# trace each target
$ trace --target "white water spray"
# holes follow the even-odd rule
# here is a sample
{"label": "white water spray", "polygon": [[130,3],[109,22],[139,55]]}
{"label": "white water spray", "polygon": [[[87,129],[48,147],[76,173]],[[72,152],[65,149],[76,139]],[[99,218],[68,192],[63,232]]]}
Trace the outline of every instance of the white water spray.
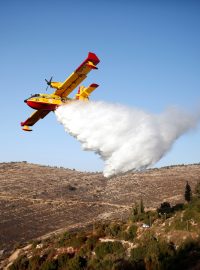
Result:
{"label": "white water spray", "polygon": [[79,101],[61,106],[55,111],[58,121],[64,125],[65,130],[80,141],[84,150],[90,150],[98,153],[105,162],[104,175],[106,177],[134,170],[141,170],[153,165],[158,161],[169,151],[176,139],[186,132],[195,127],[200,119],[200,117],[182,111],[175,108],[171,108],[159,115],[153,115],[137,109],[129,108],[119,105],[110,104],[103,102],[84,102]]}

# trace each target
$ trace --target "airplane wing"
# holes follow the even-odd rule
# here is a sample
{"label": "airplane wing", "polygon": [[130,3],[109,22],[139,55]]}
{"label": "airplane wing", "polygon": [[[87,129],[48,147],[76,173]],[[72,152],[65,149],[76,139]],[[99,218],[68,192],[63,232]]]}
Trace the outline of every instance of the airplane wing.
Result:
{"label": "airplane wing", "polygon": [[42,119],[51,111],[43,110],[37,110],[39,111],[35,111],[26,121],[22,122],[21,121],[21,126],[23,127],[22,129],[26,131],[31,131],[33,130],[29,129],[29,126],[33,126],[35,123],[41,119]]}
{"label": "airplane wing", "polygon": [[58,86],[56,92],[55,90],[54,94],[64,98],[65,97],[67,97],[79,84],[86,78],[88,73],[93,69],[97,69],[96,65],[100,62],[100,61],[97,56],[93,53],[89,52],[88,56],[78,68],[62,83]]}

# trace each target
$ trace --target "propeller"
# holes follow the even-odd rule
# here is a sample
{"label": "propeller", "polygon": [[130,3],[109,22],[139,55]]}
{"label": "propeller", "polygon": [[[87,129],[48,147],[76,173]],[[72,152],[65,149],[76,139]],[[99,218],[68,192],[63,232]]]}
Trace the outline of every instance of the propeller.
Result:
{"label": "propeller", "polygon": [[52,75],[49,81],[46,79],[45,80],[47,84],[47,85],[46,92],[48,88],[48,87],[52,85],[51,84],[53,78]]}

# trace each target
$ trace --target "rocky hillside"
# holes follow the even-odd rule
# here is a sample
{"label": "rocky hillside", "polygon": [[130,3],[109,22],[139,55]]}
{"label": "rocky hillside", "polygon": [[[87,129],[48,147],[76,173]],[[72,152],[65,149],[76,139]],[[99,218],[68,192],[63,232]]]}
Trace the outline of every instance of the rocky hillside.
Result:
{"label": "rocky hillside", "polygon": [[174,166],[157,169],[148,170],[144,172],[130,173],[109,179],[104,178],[101,173],[95,173],[79,172],[74,170],[29,164],[25,162],[18,163],[13,161],[12,163],[0,163],[0,256],[19,244],[55,231],[70,228],[75,228],[92,224],[96,221],[103,219],[123,218],[128,215],[134,202],[142,198],[146,207],[157,207],[163,200],[167,200],[172,204],[183,201],[183,194],[186,181],[188,181],[193,188],[200,179],[200,164],[183,166]]}

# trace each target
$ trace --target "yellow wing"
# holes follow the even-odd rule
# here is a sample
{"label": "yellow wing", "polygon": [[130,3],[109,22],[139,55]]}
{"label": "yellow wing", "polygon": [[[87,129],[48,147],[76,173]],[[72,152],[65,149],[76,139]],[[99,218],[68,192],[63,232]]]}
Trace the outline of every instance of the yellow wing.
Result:
{"label": "yellow wing", "polygon": [[87,76],[88,73],[93,69],[97,69],[96,65],[100,62],[100,61],[97,56],[93,53],[89,52],[88,56],[78,68],[62,83],[53,82],[51,83],[51,87],[53,87],[57,89],[54,93],[54,94],[59,96],[63,98],[68,96]]}
{"label": "yellow wing", "polygon": [[22,122],[21,121],[21,126],[23,127],[22,129],[26,131],[31,131],[33,130],[29,129],[29,126],[33,126],[37,121],[44,118],[50,111],[44,110],[37,110],[39,111],[35,111],[26,121]]}

